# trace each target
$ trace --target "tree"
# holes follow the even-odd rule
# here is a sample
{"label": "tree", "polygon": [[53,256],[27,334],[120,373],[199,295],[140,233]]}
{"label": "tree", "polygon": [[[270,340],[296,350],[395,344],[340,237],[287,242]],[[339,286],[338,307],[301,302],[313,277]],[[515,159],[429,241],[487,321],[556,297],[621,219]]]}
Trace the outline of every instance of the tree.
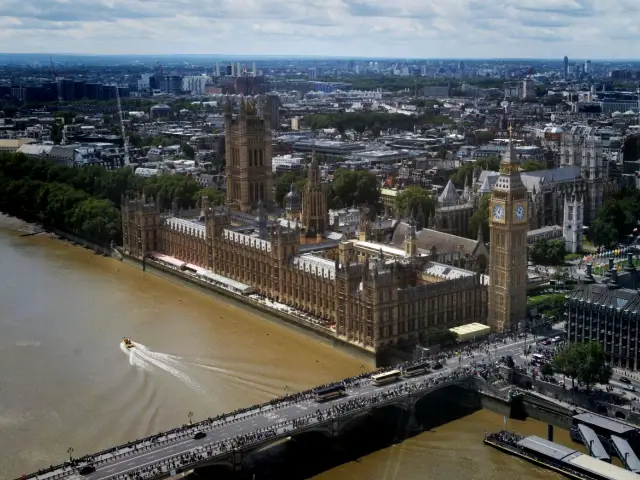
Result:
{"label": "tree", "polygon": [[55,144],[59,144],[62,142],[63,138],[63,127],[58,122],[54,122],[51,126],[51,139]]}
{"label": "tree", "polygon": [[479,145],[493,141],[495,139],[495,135],[494,133],[487,130],[479,130],[474,133],[474,138],[476,146],[477,145]]}
{"label": "tree", "polygon": [[333,204],[339,203],[341,206],[360,205],[366,205],[373,206],[378,203],[380,194],[376,177],[372,172],[364,170],[360,171],[356,171],[340,168],[334,174],[332,186],[334,198]]}
{"label": "tree", "polygon": [[612,367],[606,363],[606,358],[603,346],[599,343],[595,342],[588,342],[576,345],[580,362],[580,366],[578,374],[579,379],[588,389],[595,383],[600,383],[605,384],[609,382],[612,374]]}
{"label": "tree", "polygon": [[527,303],[527,307],[530,309],[537,309],[538,313],[543,314],[546,316],[560,318],[564,312],[566,299],[564,294],[560,293],[553,294],[549,294],[531,297],[528,298]]}
{"label": "tree", "polygon": [[435,201],[431,193],[422,187],[414,186],[409,186],[401,191],[395,198],[395,205],[396,211],[403,215],[404,215],[408,212],[410,216],[417,217],[419,211],[421,210],[426,220],[435,210]]}
{"label": "tree", "polygon": [[534,243],[529,249],[529,256],[531,261],[537,264],[544,265],[564,265],[564,258],[566,253],[564,240],[554,240],[542,239]]}
{"label": "tree", "polygon": [[350,112],[310,115],[303,117],[302,122],[312,130],[319,130],[329,128],[336,128],[342,136],[348,130],[354,130],[359,133],[367,130],[371,131],[392,128],[402,130],[413,130],[414,126],[438,125],[454,123],[452,119],[434,112],[428,112],[421,115],[413,115],[395,114],[384,112],[371,112],[362,111],[358,112]]}
{"label": "tree", "polygon": [[67,111],[59,111],[54,113],[54,117],[59,117],[63,118],[65,126],[66,125],[71,124],[76,116],[76,112],[65,110]]}
{"label": "tree", "polygon": [[226,198],[225,193],[213,187],[205,187],[198,191],[197,195],[196,204],[201,208],[201,199],[204,197],[208,197],[211,206],[222,205],[225,203]]}
{"label": "tree", "polygon": [[[291,188],[292,183],[296,184],[296,189],[298,186],[298,182],[304,179],[294,172],[287,172],[280,175],[273,179],[273,187],[275,191],[275,198],[274,198],[276,205],[283,205],[284,198]],[[300,189],[298,192],[300,193]]]}
{"label": "tree", "polygon": [[546,165],[544,162],[540,162],[532,160],[526,160],[521,164],[520,169],[522,171],[526,172],[537,171],[546,169]]}
{"label": "tree", "polygon": [[591,239],[595,245],[602,246],[606,248],[612,246],[617,242],[620,235],[618,228],[617,228],[614,220],[600,215],[597,215],[593,221],[590,228],[590,235]]}
{"label": "tree", "polygon": [[589,389],[592,384],[599,383],[608,384],[612,374],[612,367],[606,363],[606,358],[603,346],[599,342],[576,343],[568,346],[558,353],[554,359],[553,364],[554,369],[572,379],[572,386],[575,386],[575,380],[577,379]]}
{"label": "tree", "polygon": [[605,201],[604,205],[598,212],[590,227],[590,238],[596,245],[603,246],[608,248],[618,242],[626,240],[627,236],[634,233],[634,229],[638,227],[638,218],[640,218],[640,192],[634,188],[624,188],[614,196]]}
{"label": "tree", "polygon": [[457,170],[451,177],[452,182],[459,188],[461,188],[466,184],[464,182],[473,181],[473,174],[476,167],[479,168],[494,171],[500,170],[500,159],[494,156],[479,159],[475,162],[471,162],[465,163],[457,169]]}
{"label": "tree", "polygon": [[540,373],[544,376],[552,376],[554,373],[553,367],[551,363],[550,362],[546,362],[541,366],[540,371]]}
{"label": "tree", "polygon": [[458,339],[458,335],[450,330],[446,329],[438,328],[429,328],[423,335],[424,343],[428,346],[433,346],[437,345],[444,346],[449,346],[455,344]]}
{"label": "tree", "polygon": [[575,381],[578,377],[580,369],[580,359],[574,344],[573,346],[567,347],[561,350],[554,358],[552,362],[552,366],[555,371],[564,375],[572,380],[572,387],[575,387]]}
{"label": "tree", "polygon": [[472,232],[477,232],[481,230],[484,240],[489,242],[490,236],[489,216],[490,202],[490,194],[485,194],[481,199],[477,208],[470,218],[469,222],[470,228]]}
{"label": "tree", "polygon": [[186,158],[190,159],[194,159],[195,157],[195,151],[193,147],[187,143],[183,141],[180,145],[181,150],[184,154]]}

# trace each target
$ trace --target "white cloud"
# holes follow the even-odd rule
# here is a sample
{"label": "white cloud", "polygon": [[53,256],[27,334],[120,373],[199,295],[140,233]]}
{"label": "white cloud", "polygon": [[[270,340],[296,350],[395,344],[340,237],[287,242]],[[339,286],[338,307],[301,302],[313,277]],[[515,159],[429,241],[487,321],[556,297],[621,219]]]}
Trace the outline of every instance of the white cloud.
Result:
{"label": "white cloud", "polygon": [[439,57],[516,57],[633,58],[632,42],[640,37],[640,0],[394,0],[196,0],[0,0],[0,51],[12,53],[32,53],[153,54],[193,53],[198,54],[313,55],[434,58]]}

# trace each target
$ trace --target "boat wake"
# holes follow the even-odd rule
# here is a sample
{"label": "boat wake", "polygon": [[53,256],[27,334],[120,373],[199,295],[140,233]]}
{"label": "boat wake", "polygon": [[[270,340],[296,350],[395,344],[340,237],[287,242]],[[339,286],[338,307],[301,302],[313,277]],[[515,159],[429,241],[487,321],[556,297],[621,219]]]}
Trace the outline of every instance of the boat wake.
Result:
{"label": "boat wake", "polygon": [[131,365],[142,370],[150,372],[160,370],[171,375],[180,380],[194,390],[201,393],[205,393],[204,389],[192,378],[185,372],[185,366],[182,357],[153,351],[144,345],[136,342],[132,342],[135,348],[127,349],[122,341],[119,348],[129,357],[129,361]]}

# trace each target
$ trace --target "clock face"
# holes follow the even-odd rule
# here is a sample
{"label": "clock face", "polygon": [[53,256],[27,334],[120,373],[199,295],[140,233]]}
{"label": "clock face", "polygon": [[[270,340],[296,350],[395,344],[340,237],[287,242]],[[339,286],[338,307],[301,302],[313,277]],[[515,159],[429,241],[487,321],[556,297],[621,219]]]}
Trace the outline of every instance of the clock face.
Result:
{"label": "clock face", "polygon": [[520,221],[524,219],[525,217],[525,207],[522,205],[517,205],[514,210],[514,214],[516,219]]}
{"label": "clock face", "polygon": [[500,221],[504,220],[505,212],[504,207],[501,205],[495,205],[493,208],[493,219],[496,220]]}

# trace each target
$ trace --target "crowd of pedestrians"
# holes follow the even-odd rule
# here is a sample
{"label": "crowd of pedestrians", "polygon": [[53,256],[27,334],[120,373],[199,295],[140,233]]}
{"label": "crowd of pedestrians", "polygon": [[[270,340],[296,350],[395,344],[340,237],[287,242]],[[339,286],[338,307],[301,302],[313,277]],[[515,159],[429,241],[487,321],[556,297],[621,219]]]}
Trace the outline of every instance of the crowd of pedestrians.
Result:
{"label": "crowd of pedestrians", "polygon": [[[370,395],[343,399],[342,401],[329,404],[312,412],[291,420],[282,420],[269,427],[257,429],[253,432],[241,434],[231,439],[216,442],[173,457],[153,467],[144,467],[134,472],[112,477],[115,480],[143,480],[152,478],[172,470],[184,470],[207,459],[255,445],[275,437],[285,435],[305,426],[339,418],[360,410],[450,382],[454,382],[472,375],[488,376],[498,367],[488,364],[476,364],[472,366],[460,368],[447,375],[442,374],[426,377],[416,382],[405,382],[393,385],[384,390],[376,391]],[[360,386],[372,374],[362,374],[340,382],[324,385],[321,388],[339,384],[354,388]],[[286,396],[284,402],[290,404],[313,399],[313,390]],[[235,422],[244,411],[240,410],[233,413],[233,418],[228,418],[223,422]],[[280,409],[283,402],[278,402],[270,405]],[[407,362],[401,368],[415,364],[421,362]]]}
{"label": "crowd of pedestrians", "polygon": [[[97,468],[117,458],[134,456],[143,451],[148,451],[175,441],[191,437],[198,431],[208,431],[272,411],[280,410],[295,404],[315,401],[315,390],[343,384],[347,389],[357,389],[366,382],[370,382],[370,377],[374,374],[396,369],[400,369],[424,363],[425,359],[419,359],[392,367],[380,369],[375,372],[364,373],[336,382],[319,386],[311,390],[288,394],[283,397],[270,400],[264,404],[238,409],[230,413],[216,416],[194,424],[185,424],[174,429],[108,449],[98,453],[77,458],[63,464],[36,472],[39,476],[58,470],[58,474],[48,477],[54,480],[65,476],[84,465],[91,464]],[[217,443],[198,454],[205,455],[215,455],[264,441],[285,431],[299,428],[313,422],[321,422],[327,419],[349,414],[353,411],[383,402],[395,397],[406,395],[473,374],[483,374],[488,368],[486,364],[477,365],[467,367],[460,367],[448,375],[428,376],[420,382],[402,383],[392,387],[388,390],[368,396],[349,398],[345,401],[337,402],[315,412],[289,421],[281,421],[271,427],[240,435],[231,440]],[[187,455],[174,458],[174,463],[187,462],[195,457]],[[441,354],[432,356],[431,360],[446,362],[446,358]],[[148,467],[145,471],[153,477],[153,470]]]}

